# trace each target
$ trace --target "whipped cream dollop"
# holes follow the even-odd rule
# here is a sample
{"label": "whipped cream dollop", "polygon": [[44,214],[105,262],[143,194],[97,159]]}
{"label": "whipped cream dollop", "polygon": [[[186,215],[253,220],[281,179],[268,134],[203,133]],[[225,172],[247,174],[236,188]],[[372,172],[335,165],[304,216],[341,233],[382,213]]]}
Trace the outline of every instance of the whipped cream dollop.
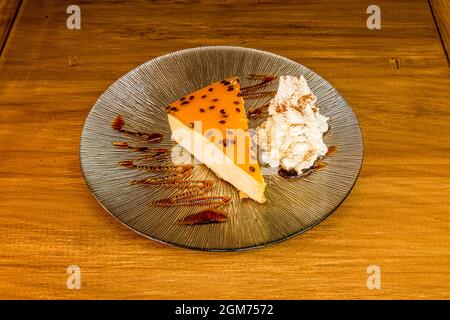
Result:
{"label": "whipped cream dollop", "polygon": [[315,162],[318,158],[326,155],[328,149],[323,140],[323,134],[328,131],[328,118],[320,114],[320,110],[315,104],[317,99],[308,86],[303,74],[300,78],[292,76],[281,76],[279,80],[279,84],[276,96],[270,101],[269,108],[269,116],[263,124],[258,127],[256,131],[260,150],[260,161],[272,167],[276,167],[280,166],[286,170],[294,170],[298,173],[313,166]]}

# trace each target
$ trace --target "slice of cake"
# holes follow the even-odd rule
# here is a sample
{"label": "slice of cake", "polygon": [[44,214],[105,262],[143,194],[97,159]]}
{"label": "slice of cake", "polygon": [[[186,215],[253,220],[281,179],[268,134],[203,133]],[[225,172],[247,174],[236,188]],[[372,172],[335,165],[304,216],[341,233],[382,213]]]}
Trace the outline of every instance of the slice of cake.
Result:
{"label": "slice of cake", "polygon": [[248,197],[261,203],[265,202],[264,192],[265,184],[257,159],[256,143],[248,128],[248,121],[244,107],[244,100],[239,96],[240,86],[238,77],[234,77],[217,82],[183,97],[167,106],[168,119],[172,132],[172,138],[195,157],[199,161],[206,165],[218,176],[231,184]]}

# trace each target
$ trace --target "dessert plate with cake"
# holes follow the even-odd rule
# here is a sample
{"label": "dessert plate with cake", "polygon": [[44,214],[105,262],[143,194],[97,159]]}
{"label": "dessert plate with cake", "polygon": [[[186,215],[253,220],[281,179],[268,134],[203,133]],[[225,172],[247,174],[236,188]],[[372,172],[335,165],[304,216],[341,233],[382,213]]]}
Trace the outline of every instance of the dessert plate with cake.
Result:
{"label": "dessert plate with cake", "polygon": [[191,249],[217,251],[232,251],[259,247],[284,240],[307,230],[321,222],[338,207],[350,192],[358,176],[363,156],[363,142],[356,117],[345,100],[328,82],[301,64],[271,53],[247,48],[215,46],[189,49],[168,54],[146,62],[120,78],[102,94],[89,113],[82,132],[80,147],[81,166],[86,182],[96,198],[107,211],[125,225],[142,235],[161,242]]}

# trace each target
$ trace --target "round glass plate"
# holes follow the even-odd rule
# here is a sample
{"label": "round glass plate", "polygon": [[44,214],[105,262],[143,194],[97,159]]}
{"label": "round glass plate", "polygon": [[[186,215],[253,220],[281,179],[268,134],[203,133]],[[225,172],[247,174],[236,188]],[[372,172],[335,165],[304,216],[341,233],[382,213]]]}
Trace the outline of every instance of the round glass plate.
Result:
{"label": "round glass plate", "polygon": [[[189,49],[168,54],[151,60],[137,67],[112,84],[100,97],[91,110],[86,120],[81,137],[80,154],[81,166],[86,182],[96,198],[107,211],[125,225],[142,235],[161,242],[196,250],[228,251],[253,248],[278,242],[308,230],[323,220],[337,208],[350,192],[359,174],[363,156],[363,144],[359,125],[350,107],[339,93],[326,81],[305,66],[283,57],[267,52],[239,47],[216,46]],[[338,147],[336,152],[325,159],[326,166],[303,178],[287,180],[267,169],[265,174],[267,203],[261,204],[248,199],[240,201],[238,192],[234,187],[218,178],[203,164],[195,165],[190,179],[213,179],[215,183],[209,195],[229,195],[233,200],[221,209],[228,214],[228,221],[221,223],[188,226],[177,223],[179,219],[200,211],[200,207],[188,206],[158,207],[151,204],[153,200],[160,199],[174,194],[174,190],[169,188],[133,185],[129,181],[149,176],[145,171],[133,170],[119,166],[118,161],[133,158],[139,154],[113,146],[112,141],[126,141],[131,144],[145,145],[136,137],[113,130],[110,122],[118,115],[122,115],[127,127],[144,132],[159,132],[165,134],[162,143],[146,146],[172,148],[177,145],[170,138],[171,133],[164,108],[174,100],[216,81],[233,76],[240,77],[242,87],[256,83],[245,78],[251,74],[305,76],[310,87],[317,97],[317,103],[322,114],[330,118],[330,130],[324,137],[326,145]],[[246,108],[262,105],[271,99],[270,98],[245,100]],[[254,128],[263,120],[259,119],[249,121],[249,127]],[[276,90],[279,81],[273,81],[267,90]],[[163,164],[171,164],[171,157],[158,161]]]}

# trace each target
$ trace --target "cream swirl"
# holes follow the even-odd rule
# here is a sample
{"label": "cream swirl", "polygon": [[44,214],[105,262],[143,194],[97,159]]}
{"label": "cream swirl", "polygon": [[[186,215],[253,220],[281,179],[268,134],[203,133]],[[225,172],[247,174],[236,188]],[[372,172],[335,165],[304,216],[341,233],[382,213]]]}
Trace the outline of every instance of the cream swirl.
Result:
{"label": "cream swirl", "polygon": [[310,168],[318,158],[323,156],[327,153],[328,149],[323,140],[323,134],[328,131],[328,118],[320,114],[320,110],[314,103],[318,100],[308,86],[306,80],[303,76],[298,77],[290,76],[281,76],[276,96],[270,101],[269,110],[269,116],[263,124],[257,128],[258,141],[261,152],[260,159],[262,163],[267,164],[272,167],[276,167],[280,166],[288,171],[294,169],[299,173],[304,169]]}

